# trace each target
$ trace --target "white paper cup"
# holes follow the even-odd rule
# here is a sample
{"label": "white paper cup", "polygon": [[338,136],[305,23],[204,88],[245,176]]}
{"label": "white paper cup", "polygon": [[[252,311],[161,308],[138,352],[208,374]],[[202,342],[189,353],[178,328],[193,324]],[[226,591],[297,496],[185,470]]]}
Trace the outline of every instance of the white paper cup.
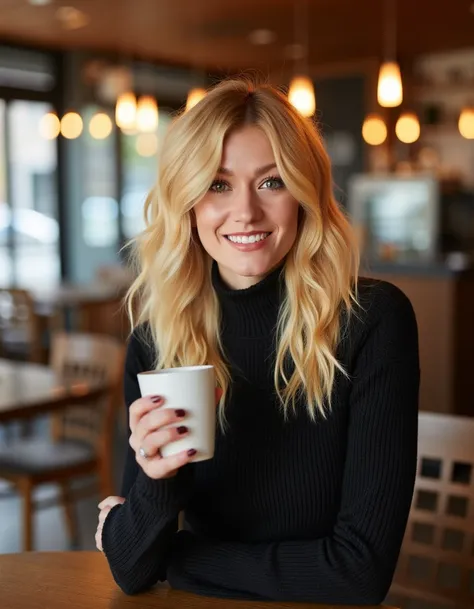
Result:
{"label": "white paper cup", "polygon": [[215,393],[216,383],[214,366],[192,366],[163,369],[158,371],[143,372],[137,375],[142,397],[151,396],[160,396],[164,398],[164,405],[159,408],[183,409],[187,412],[182,424],[188,428],[189,432],[181,439],[169,443],[161,448],[161,453],[163,457],[171,456],[185,450],[194,449],[198,452],[192,462],[210,459],[214,456],[216,416],[216,400]]}

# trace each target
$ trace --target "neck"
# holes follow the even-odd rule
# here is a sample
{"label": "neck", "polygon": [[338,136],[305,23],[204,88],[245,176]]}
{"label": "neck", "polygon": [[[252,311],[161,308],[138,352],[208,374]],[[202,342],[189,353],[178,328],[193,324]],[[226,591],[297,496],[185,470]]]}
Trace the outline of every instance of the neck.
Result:
{"label": "neck", "polygon": [[226,332],[239,336],[261,336],[273,331],[284,290],[284,280],[282,276],[283,265],[278,266],[260,281],[246,288],[236,289],[229,286],[219,272],[218,265],[214,263],[212,269],[212,282],[220,303],[222,319]]}
{"label": "neck", "polygon": [[274,271],[282,266],[281,260],[277,265],[273,266],[267,273],[261,275],[247,276],[239,275],[231,271],[226,267],[217,263],[213,263],[217,268],[218,272],[223,283],[232,290],[245,290],[258,284],[264,280],[267,276],[271,275]]}
{"label": "neck", "polygon": [[233,290],[244,290],[256,285],[262,281],[267,275],[257,276],[243,276],[230,273],[224,268],[218,265],[218,271],[221,278],[224,284],[229,288]]}

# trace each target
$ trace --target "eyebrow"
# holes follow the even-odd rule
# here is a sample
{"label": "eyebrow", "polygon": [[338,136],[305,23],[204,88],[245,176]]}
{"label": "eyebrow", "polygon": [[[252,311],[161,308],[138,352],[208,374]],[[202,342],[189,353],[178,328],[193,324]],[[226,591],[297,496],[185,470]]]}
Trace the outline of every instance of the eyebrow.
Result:
{"label": "eyebrow", "polygon": [[[271,163],[260,167],[256,169],[254,173],[255,177],[257,177],[268,171],[277,167],[276,163]],[[219,167],[218,172],[220,174],[228,175],[231,176],[235,174],[230,170],[230,169],[223,167]]]}

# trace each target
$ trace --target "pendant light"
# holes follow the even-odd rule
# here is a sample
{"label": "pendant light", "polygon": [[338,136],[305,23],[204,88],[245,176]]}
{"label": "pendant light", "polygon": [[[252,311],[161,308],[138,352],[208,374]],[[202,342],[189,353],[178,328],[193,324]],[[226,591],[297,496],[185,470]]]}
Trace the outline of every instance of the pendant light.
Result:
{"label": "pendant light", "polygon": [[134,129],[136,125],[137,104],[135,94],[130,90],[119,95],[116,105],[115,112],[115,118],[117,126],[124,131],[130,131]]}
{"label": "pendant light", "polygon": [[188,92],[186,101],[185,112],[189,111],[205,97],[207,93],[206,89],[202,85],[206,85],[207,79],[202,67],[200,53],[202,41],[200,34],[202,31],[202,25],[200,21],[202,18],[200,6],[198,2],[193,2],[190,8],[189,16],[190,18],[190,26],[195,34],[187,37],[188,51],[191,62],[191,78],[192,86]]}
{"label": "pendant light", "polygon": [[383,144],[387,138],[387,134],[388,134],[386,125],[382,117],[377,114],[370,114],[365,117],[362,129],[362,135],[365,142],[370,145],[375,146]]}
{"label": "pendant light", "polygon": [[385,5],[385,30],[384,34],[385,46],[385,60],[380,67],[377,92],[378,103],[383,107],[396,107],[400,106],[403,100],[403,89],[400,68],[396,60],[396,40],[397,36],[396,25],[396,0],[386,0]]}
{"label": "pendant light", "polygon": [[290,83],[288,95],[289,102],[305,117],[310,117],[316,112],[316,101],[313,82],[308,75],[308,39],[309,19],[308,0],[296,0],[295,11],[295,46],[299,43],[301,46],[301,51],[297,60],[297,68],[294,76]]}
{"label": "pendant light", "polygon": [[148,133],[152,133],[156,131],[159,119],[157,102],[152,96],[144,95],[139,98],[136,110],[136,126],[139,132]]}
{"label": "pendant light", "polygon": [[91,117],[89,124],[89,132],[92,138],[99,140],[106,139],[111,133],[113,128],[112,121],[109,116],[109,115],[103,112],[98,112]]}
{"label": "pendant light", "polygon": [[472,107],[467,107],[462,110],[459,118],[458,125],[459,131],[462,136],[467,139],[474,139],[474,106]]}
{"label": "pendant light", "polygon": [[121,51],[123,58],[123,63],[126,68],[122,76],[126,75],[124,80],[121,84],[120,92],[117,97],[115,109],[115,121],[117,126],[125,133],[134,133],[136,129],[137,101],[134,91],[134,65],[133,56],[131,52],[129,23],[132,18],[130,4],[122,2],[117,6],[117,16],[119,20],[119,39],[122,47]]}
{"label": "pendant light", "polygon": [[83,121],[81,117],[78,113],[73,111],[68,111],[62,118],[60,124],[60,131],[62,136],[67,139],[72,140],[78,138],[81,134],[83,130]]}
{"label": "pendant light", "polygon": [[39,125],[39,130],[40,134],[44,139],[48,140],[52,140],[56,139],[59,135],[60,131],[60,120],[55,112],[48,112],[42,116]]}
{"label": "pendant light", "polygon": [[403,112],[397,121],[395,128],[396,135],[401,142],[408,144],[414,143],[419,139],[421,130],[419,120],[416,114],[412,112]]}
{"label": "pendant light", "polygon": [[188,92],[186,104],[186,111],[187,111],[194,107],[200,101],[205,97],[207,93],[205,89],[198,87],[194,87]]}
{"label": "pendant light", "polygon": [[316,108],[316,103],[313,83],[308,76],[296,76],[291,80],[288,96],[290,102],[303,116],[308,117],[312,116],[315,112]]}

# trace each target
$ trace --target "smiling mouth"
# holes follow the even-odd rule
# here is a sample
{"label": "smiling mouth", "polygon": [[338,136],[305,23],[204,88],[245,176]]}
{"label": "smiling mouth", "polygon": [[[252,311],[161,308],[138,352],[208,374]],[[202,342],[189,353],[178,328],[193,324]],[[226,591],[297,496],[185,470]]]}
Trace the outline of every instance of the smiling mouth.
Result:
{"label": "smiling mouth", "polygon": [[256,243],[265,240],[269,235],[270,237],[271,232],[263,232],[261,233],[256,233],[249,235],[225,235],[225,238],[234,243],[246,244],[251,243]]}

